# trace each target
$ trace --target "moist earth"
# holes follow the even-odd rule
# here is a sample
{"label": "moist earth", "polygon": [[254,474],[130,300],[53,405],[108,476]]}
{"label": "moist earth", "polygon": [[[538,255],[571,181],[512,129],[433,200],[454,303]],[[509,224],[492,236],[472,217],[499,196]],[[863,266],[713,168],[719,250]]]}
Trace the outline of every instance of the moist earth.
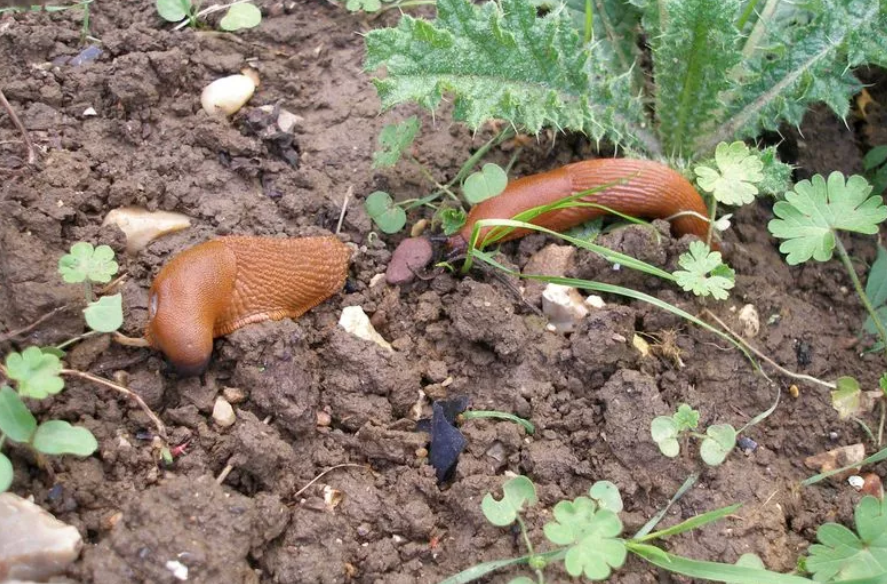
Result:
{"label": "moist earth", "polygon": [[[381,276],[401,238],[375,232],[361,202],[375,189],[414,199],[433,188],[416,168],[405,163],[388,170],[372,169],[372,155],[381,126],[416,113],[424,127],[412,152],[440,183],[453,177],[464,160],[494,134],[494,127],[472,134],[444,113],[433,116],[406,106],[380,116],[379,100],[364,70],[361,31],[397,22],[393,12],[371,21],[324,2],[262,2],[265,18],[259,28],[233,35],[201,30],[170,31],[149,0],[93,3],[89,33],[101,40],[101,56],[81,65],[69,61],[81,52],[79,11],[0,16],[0,76],[4,92],[42,153],[35,169],[27,166],[19,135],[5,114],[0,115],[0,331],[18,330],[58,307],[67,306],[30,332],[3,343],[3,351],[56,343],[83,333],[79,288],[62,283],[56,272],[57,260],[75,241],[110,244],[120,257],[126,335],[141,336],[147,317],[147,289],[161,266],[176,252],[215,236],[231,234],[302,236],[334,232],[346,200],[340,235],[355,251],[347,289],[300,319],[250,325],[220,340],[204,378],[176,379],[157,353],[92,338],[79,344],[68,357],[72,367],[126,381],[166,423],[177,456],[171,466],[160,462],[150,420],[134,403],[99,386],[70,378],[62,395],[32,405],[38,417],[66,419],[90,428],[101,445],[95,456],[52,458],[43,467],[24,449],[8,448],[17,472],[12,488],[79,529],[87,546],[67,575],[81,582],[176,582],[175,566],[185,566],[191,582],[425,583],[438,581],[474,564],[525,554],[517,533],[487,524],[479,508],[482,496],[499,488],[509,473],[527,474],[538,486],[540,504],[526,514],[532,540],[543,542],[542,527],[556,501],[583,495],[595,480],[611,479],[623,492],[625,533],[633,533],[666,504],[688,476],[699,472],[697,484],[668,511],[664,526],[730,503],[744,504],[733,516],[667,542],[669,550],[698,559],[733,562],[744,552],[758,553],[770,570],[791,571],[823,521],[849,522],[859,494],[840,481],[799,489],[807,456],[860,441],[872,446],[858,423],[838,420],[826,390],[799,382],[796,397],[787,391],[794,382],[764,365],[769,380],[723,340],[647,304],[610,297],[569,335],[550,332],[538,314],[540,289],[480,270],[389,286]],[[618,271],[585,251],[575,253],[568,275],[630,286],[697,314],[707,308],[735,328],[740,307],[754,304],[762,322],[753,344],[788,370],[824,378],[851,375],[873,389],[886,364],[858,336],[864,313],[838,261],[788,268],[766,229],[773,201],[762,199],[737,213],[724,250],[738,277],[731,300],[719,303],[695,299],[647,276]],[[770,137],[800,178],[833,171],[861,172],[864,152],[887,138],[887,85],[883,70],[863,71],[873,101],[845,123],[824,108],[813,108],[801,127]],[[691,443],[676,460],[663,457],[649,437],[650,421],[686,402],[702,412],[702,424],[729,423],[739,427],[772,404],[782,394],[776,413],[746,432],[758,449],[732,453],[720,468],[705,467]],[[415,417],[430,415],[430,400],[469,396],[472,409],[507,411],[533,421],[535,434],[505,420],[473,420],[461,426],[468,443],[451,480],[441,486],[425,458],[428,436],[415,430]],[[100,224],[109,210],[128,205],[186,213],[194,224],[128,257],[122,232]],[[542,135],[525,146],[507,142],[488,157],[504,165],[521,148],[512,176],[545,170],[594,155],[585,137]],[[258,70],[262,83],[247,108],[229,120],[209,118],[199,106],[199,92],[210,81],[249,66]],[[604,235],[603,244],[670,268],[689,243],[630,227]],[[343,306],[361,305],[393,351],[349,335],[336,325]],[[520,269],[550,241],[539,235],[503,245],[500,261]],[[264,131],[262,105],[278,106],[298,116],[291,140]],[[610,581],[622,584],[663,581],[660,571],[632,559]],[[874,238],[845,238],[862,277],[876,254]],[[222,429],[211,418],[215,398],[235,395],[236,424]],[[644,357],[631,343],[639,334],[659,349]],[[489,580],[506,583],[516,569]],[[874,414],[862,418],[870,428],[879,425]],[[550,581],[569,580],[555,569]]]}

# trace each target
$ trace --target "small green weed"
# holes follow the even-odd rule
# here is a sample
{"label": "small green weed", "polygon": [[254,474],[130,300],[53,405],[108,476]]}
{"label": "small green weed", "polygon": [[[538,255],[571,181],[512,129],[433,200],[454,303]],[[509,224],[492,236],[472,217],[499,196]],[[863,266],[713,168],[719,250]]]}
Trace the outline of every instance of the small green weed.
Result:
{"label": "small green weed", "polygon": [[674,458],[680,454],[680,440],[686,435],[701,440],[700,455],[704,462],[711,466],[719,466],[736,445],[737,433],[733,426],[726,424],[710,425],[703,434],[696,432],[700,416],[699,412],[693,409],[688,404],[681,404],[675,414],[671,416],[661,416],[654,418],[651,424],[651,436],[656,443],[663,455]]}
{"label": "small green weed", "polygon": [[[65,282],[82,285],[87,305],[83,312],[86,324],[92,330],[53,347],[27,347],[21,352],[11,352],[6,355],[4,364],[0,365],[0,372],[11,384],[0,384],[0,448],[8,442],[18,444],[34,451],[40,461],[44,455],[66,455],[89,456],[98,448],[97,440],[87,428],[73,426],[64,420],[49,420],[38,424],[24,400],[41,400],[60,393],[65,386],[63,375],[80,376],[116,389],[132,396],[132,392],[101,378],[66,368],[61,360],[65,355],[64,348],[87,337],[116,331],[123,324],[122,297],[120,293],[95,299],[93,287],[94,283],[108,283],[118,270],[113,251],[109,246],[93,247],[90,243],[80,242],[73,245],[69,253],[60,258],[58,272]],[[13,479],[13,467],[8,457],[0,452],[0,492],[8,489]],[[136,398],[140,405],[147,408],[141,398]],[[165,432],[160,424],[161,434]]]}
{"label": "small green weed", "polygon": [[[542,530],[546,540],[554,549],[541,551],[533,544],[524,516],[538,501],[535,487],[530,479],[519,475],[503,483],[503,498],[497,499],[491,494],[486,494],[481,503],[481,510],[489,522],[500,528],[517,523],[529,554],[516,558],[487,562],[471,567],[445,580],[439,584],[464,584],[481,578],[496,570],[511,566],[525,564],[533,571],[535,578],[520,576],[511,580],[509,584],[544,584],[546,567],[561,562],[570,575],[588,581],[606,580],[622,567],[630,553],[654,565],[680,575],[722,582],[741,584],[811,584],[811,580],[798,576],[767,571],[758,557],[747,553],[735,564],[700,561],[672,554],[650,543],[706,525],[734,513],[741,505],[734,505],[696,516],[671,527],[651,533],[663,516],[662,511],[632,537],[625,538],[622,534],[624,527],[619,514],[623,511],[623,502],[617,486],[609,481],[596,481],[585,496],[558,502],[552,510],[552,519],[545,523]],[[693,484],[688,481],[671,503]]]}
{"label": "small green weed", "polygon": [[155,4],[158,15],[166,21],[179,24],[176,29],[186,26],[197,28],[201,19],[210,14],[227,9],[225,16],[219,21],[219,26],[222,30],[231,32],[258,26],[261,22],[262,18],[261,10],[248,0],[238,0],[225,4],[213,5],[201,10],[200,5],[200,0],[156,0]]}
{"label": "small green weed", "polygon": [[887,189],[887,145],[880,145],[870,150],[863,159],[864,168],[867,178],[872,184],[875,194],[883,194]]}
{"label": "small green weed", "polygon": [[820,543],[812,545],[809,550],[809,555],[804,562],[805,570],[811,573],[815,582],[833,582],[869,578],[866,582],[880,582],[887,581],[887,499],[866,496],[856,505],[854,515],[856,527],[855,533],[843,525],[832,523],[821,525],[817,531],[817,538]]}

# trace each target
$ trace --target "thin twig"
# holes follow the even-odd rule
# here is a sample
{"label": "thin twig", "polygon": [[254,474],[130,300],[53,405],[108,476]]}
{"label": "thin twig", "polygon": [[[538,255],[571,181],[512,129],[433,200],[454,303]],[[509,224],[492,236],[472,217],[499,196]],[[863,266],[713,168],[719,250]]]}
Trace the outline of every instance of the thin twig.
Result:
{"label": "thin twig", "polygon": [[62,369],[61,374],[82,378],[104,386],[123,394],[134,400],[155,425],[158,435],[165,441],[167,441],[166,427],[156,414],[152,411],[138,394],[123,386],[104,378],[74,369]]}
{"label": "thin twig", "polygon": [[71,305],[65,305],[54,309],[38,318],[36,321],[20,329],[0,334],[0,343],[2,343],[27,333],[52,317],[71,308]]}
{"label": "thin twig", "polygon": [[7,112],[11,120],[20,133],[28,151],[28,156],[27,160],[29,165],[34,166],[38,159],[37,151],[30,138],[29,134],[14,110],[6,98],[1,88],[0,91],[0,103]]}
{"label": "thin twig", "polygon": [[346,192],[343,203],[336,229],[335,233],[338,235],[340,233],[347,210],[351,196],[353,195],[353,186],[349,186]]}
{"label": "thin twig", "polygon": [[836,388],[835,384],[821,380],[817,378],[803,374],[795,373],[788,370],[779,365],[753,346],[741,336],[730,328],[720,319],[709,310],[706,309],[702,311],[714,320],[725,330],[729,333],[739,342],[760,358],[769,364],[782,374],[788,377],[806,381],[832,389]]}
{"label": "thin twig", "polygon": [[328,473],[341,468],[347,468],[351,467],[356,468],[368,468],[367,465],[348,463],[337,465],[322,472],[313,479],[301,489],[294,494],[293,499],[299,496],[303,493],[311,486]]}
{"label": "thin twig", "polygon": [[142,347],[140,348],[150,347],[150,343],[144,338],[130,337],[118,332],[114,332],[111,339],[119,344],[132,347]]}
{"label": "thin twig", "polygon": [[218,476],[215,481],[218,485],[222,484],[230,473],[234,468],[234,465],[230,462],[229,462]]}

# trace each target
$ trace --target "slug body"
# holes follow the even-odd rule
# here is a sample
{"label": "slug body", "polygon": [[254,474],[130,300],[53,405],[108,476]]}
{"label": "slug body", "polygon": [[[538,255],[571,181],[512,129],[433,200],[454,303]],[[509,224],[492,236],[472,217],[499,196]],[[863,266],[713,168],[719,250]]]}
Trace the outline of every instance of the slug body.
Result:
{"label": "slug body", "polygon": [[[527,210],[553,203],[580,192],[611,183],[619,183],[585,197],[580,201],[598,204],[633,217],[652,219],[659,218],[664,219],[684,211],[692,211],[706,218],[709,213],[700,195],[687,179],[667,166],[652,161],[625,159],[596,159],[571,164],[551,171],[522,178],[509,183],[502,193],[473,207],[462,229],[448,240],[448,247],[454,250],[464,250],[478,221],[485,219],[510,219]],[[606,214],[607,210],[591,207],[572,207],[547,212],[533,219],[531,223],[559,232]],[[708,222],[703,218],[691,215],[683,215],[672,220],[672,228],[677,235],[694,234],[704,239],[708,230]],[[528,234],[531,230],[517,229],[499,241],[515,239]],[[481,230],[477,245],[482,245],[492,227]]]}
{"label": "slug body", "polygon": [[345,283],[351,250],[335,237],[313,237],[289,239],[233,236],[219,238],[193,247],[177,255],[157,274],[149,293],[149,318],[145,337],[151,346],[163,352],[178,372],[184,375],[197,375],[204,371],[211,356],[214,338],[225,335],[249,323],[298,317],[339,291]]}

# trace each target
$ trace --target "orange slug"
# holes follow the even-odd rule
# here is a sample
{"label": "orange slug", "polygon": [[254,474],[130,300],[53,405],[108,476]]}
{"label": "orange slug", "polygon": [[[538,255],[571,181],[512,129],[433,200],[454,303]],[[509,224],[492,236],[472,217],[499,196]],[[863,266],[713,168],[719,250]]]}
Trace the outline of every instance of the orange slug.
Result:
{"label": "orange slug", "polygon": [[[687,179],[672,169],[655,161],[624,159],[598,159],[578,162],[547,172],[529,176],[510,182],[502,193],[484,201],[472,208],[462,229],[448,240],[448,247],[458,252],[466,248],[475,224],[482,219],[509,219],[529,209],[553,203],[580,192],[607,184],[622,181],[602,191],[583,197],[580,201],[599,204],[629,216],[651,219],[665,219],[687,210],[699,215],[682,215],[671,220],[673,230],[677,235],[694,234],[705,240],[708,231],[707,208],[700,195]],[[529,222],[559,232],[609,213],[602,209],[590,207],[574,207],[546,212]],[[528,234],[531,230],[517,229],[500,241],[515,239]],[[493,227],[487,227],[481,231],[478,241],[480,245]]]}
{"label": "orange slug", "polygon": [[150,346],[161,351],[181,375],[198,375],[204,371],[210,359],[214,338],[228,334],[245,325],[262,321],[299,317],[340,290],[345,283],[351,252],[347,246],[333,236],[286,239],[280,238],[230,236],[205,242],[180,253],[164,266],[153,282],[149,294],[149,319],[145,336]]}

